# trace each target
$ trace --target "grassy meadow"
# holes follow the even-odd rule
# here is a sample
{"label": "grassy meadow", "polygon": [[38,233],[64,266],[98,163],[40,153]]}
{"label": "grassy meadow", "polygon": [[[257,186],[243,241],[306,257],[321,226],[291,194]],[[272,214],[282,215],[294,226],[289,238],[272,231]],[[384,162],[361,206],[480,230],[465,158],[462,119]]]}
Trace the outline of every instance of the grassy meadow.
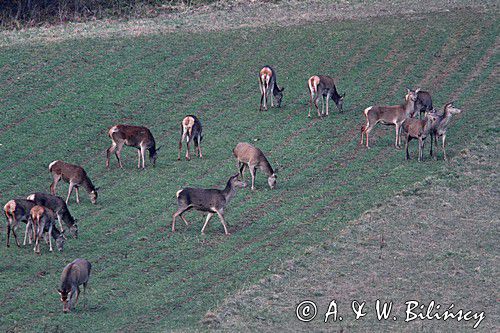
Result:
{"label": "grassy meadow", "polygon": [[[317,23],[304,26],[264,28],[245,28],[207,33],[182,32],[134,37],[77,39],[50,44],[28,43],[0,49],[0,200],[3,204],[14,197],[24,197],[35,191],[47,191],[52,180],[47,165],[57,159],[83,166],[100,191],[97,205],[92,205],[82,189],[80,206],[72,196],[69,209],[79,222],[80,239],[68,238],[63,253],[50,254],[44,245],[41,257],[34,254],[31,246],[6,248],[5,222],[2,226],[0,253],[0,330],[5,331],[154,331],[203,329],[202,317],[228,296],[270,274],[283,261],[303,254],[308,249],[338,236],[347,222],[428,176],[453,177],[454,170],[440,158],[437,163],[429,158],[427,145],[424,163],[416,163],[417,142],[411,145],[412,161],[404,161],[404,151],[393,148],[394,128],[377,125],[371,136],[371,150],[359,146],[359,127],[365,122],[361,110],[373,104],[397,104],[403,101],[406,86],[431,91],[436,107],[454,99],[463,112],[449,128],[447,152],[451,158],[461,152],[472,138],[485,133],[498,134],[498,129],[490,126],[498,96],[497,49],[499,28],[494,14],[455,10],[449,12]],[[203,218],[201,212],[188,212],[189,228],[179,219],[176,234],[170,235],[171,216],[176,210],[175,192],[185,186],[223,188],[229,176],[238,171],[231,149],[240,141],[249,141],[262,149],[278,172],[278,189],[270,190],[262,173],[257,172],[256,191],[241,189],[225,211],[231,237],[226,237],[217,216],[212,219],[205,236],[200,235]],[[118,169],[114,156],[109,171],[105,167],[105,152],[111,143],[106,129],[120,123],[149,126],[161,149],[155,168],[136,169],[136,150],[126,146],[122,152],[124,169]],[[72,314],[64,316],[56,290],[63,266],[77,257],[88,259],[94,265],[88,291]],[[346,93],[343,113],[339,113],[332,102],[329,118],[307,117],[308,99],[306,80],[317,73],[335,77],[339,93]],[[196,114],[204,125],[203,159],[176,161],[181,118],[188,114]],[[276,69],[278,85],[285,87],[282,108],[259,113],[258,70],[267,63]],[[68,184],[58,184],[58,194],[65,197]]]}

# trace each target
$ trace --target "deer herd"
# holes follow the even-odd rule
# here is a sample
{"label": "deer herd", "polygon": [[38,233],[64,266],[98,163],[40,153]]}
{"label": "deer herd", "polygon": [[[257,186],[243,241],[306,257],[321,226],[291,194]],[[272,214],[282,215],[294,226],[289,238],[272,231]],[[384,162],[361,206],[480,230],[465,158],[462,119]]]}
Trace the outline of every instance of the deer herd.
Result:
{"label": "deer herd", "polygon": [[[53,252],[52,239],[54,239],[57,249],[62,252],[68,230],[75,240],[78,236],[77,220],[71,215],[67,205],[74,189],[76,196],[76,203],[80,203],[79,188],[85,189],[92,204],[97,204],[98,192],[83,167],[58,160],[49,164],[48,169],[53,178],[49,193],[37,192],[23,198],[11,199],[2,207],[7,220],[7,247],[10,247],[10,234],[12,233],[19,248],[20,244],[16,232],[20,222],[26,223],[23,245],[34,243],[34,252],[40,254],[40,243],[42,239],[49,245],[49,251]],[[447,160],[445,145],[447,128],[453,114],[459,114],[461,110],[453,106],[453,101],[444,105],[442,113],[433,108],[431,95],[427,92],[407,88],[403,104],[390,106],[372,105],[362,111],[367,124],[361,126],[361,146],[366,141],[366,148],[370,148],[369,143],[369,135],[377,123],[395,126],[395,148],[401,148],[401,135],[406,136],[405,158],[410,159],[408,147],[410,141],[414,139],[418,140],[418,161],[423,161],[425,140],[428,135],[431,142],[430,155],[437,160],[438,136],[442,139],[443,157]],[[203,235],[212,216],[216,213],[222,224],[225,234],[230,235],[224,217],[224,210],[239,188],[244,188],[248,184],[243,180],[245,168],[249,170],[251,177],[251,189],[255,190],[256,171],[260,170],[266,175],[270,189],[275,189],[277,182],[277,175],[263,152],[249,143],[239,142],[232,151],[237,161],[238,173],[230,176],[224,189],[183,188],[176,193],[178,209],[172,216],[171,231],[175,232],[176,217],[180,217],[188,226],[190,224],[182,214],[192,208],[208,214],[201,230]],[[147,127],[118,124],[109,128],[107,133],[112,142],[106,153],[106,168],[110,168],[110,157],[114,152],[119,167],[123,168],[121,154],[124,145],[136,148],[138,156],[137,168],[145,169],[145,152],[148,151],[151,165],[155,166],[159,149],[151,132]],[[343,112],[344,93],[340,95],[332,78],[324,75],[315,75],[306,80],[310,98],[308,118],[314,105],[320,118],[329,115],[329,99],[333,100],[339,112]],[[86,287],[90,274],[91,265],[86,259],[77,259],[64,268],[61,278],[60,294],[64,312],[69,312],[78,299],[80,285]],[[267,111],[269,97],[272,107],[281,107],[284,88],[278,86],[276,72],[271,66],[264,66],[260,71],[258,76],[261,95],[260,102],[260,111]],[[177,160],[181,159],[182,145],[186,143],[186,160],[190,160],[190,143],[194,143],[196,157],[202,158],[201,142],[203,138],[201,121],[194,115],[188,115],[181,120],[180,129],[179,149]],[[56,195],[56,186],[61,179],[70,184],[66,200]],[[322,109],[320,113],[317,101],[322,98]],[[56,224],[57,218],[59,229]]]}

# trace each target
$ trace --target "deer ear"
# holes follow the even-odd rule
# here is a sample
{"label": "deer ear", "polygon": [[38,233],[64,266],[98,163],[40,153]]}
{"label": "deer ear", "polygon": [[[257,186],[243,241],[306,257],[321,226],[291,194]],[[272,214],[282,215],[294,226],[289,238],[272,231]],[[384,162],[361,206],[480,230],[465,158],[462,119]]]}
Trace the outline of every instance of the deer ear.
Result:
{"label": "deer ear", "polygon": [[163,146],[159,146],[156,150],[157,153],[162,147]]}
{"label": "deer ear", "polygon": [[62,295],[62,290],[61,290],[57,288],[56,287],[57,292]]}
{"label": "deer ear", "polygon": [[93,190],[96,192],[101,189],[99,188],[101,187],[97,187]]}
{"label": "deer ear", "polygon": [[344,98],[346,94],[345,91],[342,96],[342,98]]}
{"label": "deer ear", "polygon": [[415,94],[418,94],[416,93],[420,92],[420,88],[418,88],[415,90]]}
{"label": "deer ear", "polygon": [[280,91],[283,92],[285,88],[283,86]]}

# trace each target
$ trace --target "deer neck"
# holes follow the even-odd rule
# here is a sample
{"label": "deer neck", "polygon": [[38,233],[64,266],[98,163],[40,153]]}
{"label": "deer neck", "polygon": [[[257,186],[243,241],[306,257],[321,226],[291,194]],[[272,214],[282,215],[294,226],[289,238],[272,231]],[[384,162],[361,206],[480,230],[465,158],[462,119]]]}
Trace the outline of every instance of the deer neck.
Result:
{"label": "deer neck", "polygon": [[87,177],[82,181],[82,185],[81,186],[88,192],[86,193],[90,193],[96,189],[88,177]]}
{"label": "deer neck", "polygon": [[262,171],[269,177],[270,176],[273,174],[274,174],[274,170],[272,168],[270,164],[267,160],[267,159],[260,163],[259,168]]}
{"label": "deer neck", "polygon": [[231,180],[229,180],[225,188],[222,192],[226,200],[226,202],[228,202],[235,196],[236,192],[236,188],[231,184]]}
{"label": "deer neck", "polygon": [[406,116],[409,117],[411,116],[415,108],[415,101],[413,101],[410,99],[408,99],[403,106]]}

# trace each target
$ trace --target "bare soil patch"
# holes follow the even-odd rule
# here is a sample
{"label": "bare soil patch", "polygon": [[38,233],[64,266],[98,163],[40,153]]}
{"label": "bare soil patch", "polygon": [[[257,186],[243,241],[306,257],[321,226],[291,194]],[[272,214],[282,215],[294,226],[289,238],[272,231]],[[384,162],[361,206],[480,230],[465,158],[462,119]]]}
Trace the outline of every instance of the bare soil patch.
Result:
{"label": "bare soil patch", "polygon": [[129,36],[135,37],[144,35],[159,34],[182,31],[189,32],[199,32],[218,31],[241,28],[283,27],[308,24],[320,21],[333,20],[360,19],[370,17],[376,17],[408,15],[408,19],[416,19],[420,16],[435,12],[445,12],[455,9],[471,10],[480,12],[497,11],[497,2],[489,0],[478,2],[472,2],[468,0],[455,0],[443,2],[431,0],[416,1],[402,0],[383,1],[375,0],[369,2],[361,1],[293,0],[279,2],[259,1],[231,0],[233,1],[220,1],[214,4],[195,8],[180,12],[162,14],[155,18],[135,19],[126,21],[110,20],[100,20],[82,23],[70,23],[62,25],[24,29],[16,31],[4,31],[0,33],[0,47],[5,47],[32,42],[37,43],[46,43],[81,38],[107,38]]}

